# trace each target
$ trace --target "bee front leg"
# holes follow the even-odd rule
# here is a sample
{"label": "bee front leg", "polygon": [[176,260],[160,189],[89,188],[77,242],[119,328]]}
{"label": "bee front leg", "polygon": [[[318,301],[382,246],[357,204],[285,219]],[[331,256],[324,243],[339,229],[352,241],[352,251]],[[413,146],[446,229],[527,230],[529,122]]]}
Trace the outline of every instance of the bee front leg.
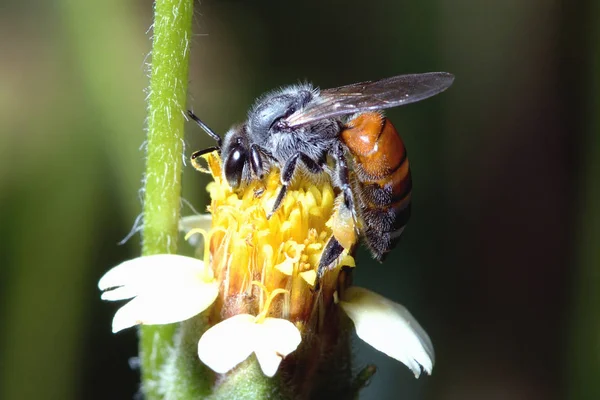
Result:
{"label": "bee front leg", "polygon": [[195,151],[191,156],[191,160],[194,160],[206,154],[212,153],[212,152],[216,151],[220,151],[220,148],[215,146],[214,146],[201,150]]}
{"label": "bee front leg", "polygon": [[263,165],[261,150],[258,145],[252,144],[250,147],[250,166],[253,172],[258,179],[262,180],[264,177],[264,163]]}
{"label": "bee front leg", "polygon": [[281,181],[282,185],[274,204],[272,211],[267,216],[268,219],[274,214],[281,205],[286,194],[288,186],[291,182],[296,170],[298,158],[305,165],[309,172],[316,174],[323,172],[323,167],[313,160],[307,154],[300,152],[296,153],[286,161],[281,171]]}
{"label": "bee front leg", "polygon": [[220,148],[215,146],[194,152],[190,157],[192,165],[195,169],[201,171],[205,170],[200,163],[198,159],[203,155],[211,153],[215,151],[220,152]]}

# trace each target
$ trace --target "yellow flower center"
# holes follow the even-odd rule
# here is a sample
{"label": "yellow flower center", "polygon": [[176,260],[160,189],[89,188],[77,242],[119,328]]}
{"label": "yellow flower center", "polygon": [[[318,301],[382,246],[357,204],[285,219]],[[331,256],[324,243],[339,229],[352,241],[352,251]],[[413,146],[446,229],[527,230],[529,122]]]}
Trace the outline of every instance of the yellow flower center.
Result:
{"label": "yellow flower center", "polygon": [[222,319],[243,313],[257,314],[257,320],[271,317],[288,319],[301,327],[320,314],[319,310],[332,304],[339,272],[342,266],[354,267],[354,259],[345,249],[335,268],[327,272],[322,279],[319,291],[314,289],[318,265],[325,246],[333,234],[332,227],[336,230],[336,238],[346,233],[350,244],[355,244],[353,226],[345,227],[342,216],[338,216],[338,203],[334,189],[329,179],[314,180],[300,176],[291,185],[280,208],[267,220],[281,186],[279,172],[276,168],[262,181],[254,181],[235,192],[222,177],[221,160],[216,152],[204,156],[208,163],[208,171],[215,179],[207,187],[211,200],[209,210],[212,215],[212,229],[204,236],[207,240],[205,260],[212,268],[215,278],[221,282],[219,312]]}

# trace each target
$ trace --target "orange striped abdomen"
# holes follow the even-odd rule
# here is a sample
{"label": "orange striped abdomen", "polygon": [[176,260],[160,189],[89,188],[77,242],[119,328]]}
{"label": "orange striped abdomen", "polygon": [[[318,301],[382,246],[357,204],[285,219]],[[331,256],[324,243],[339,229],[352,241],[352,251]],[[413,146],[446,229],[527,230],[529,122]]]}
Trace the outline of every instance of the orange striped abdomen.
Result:
{"label": "orange striped abdomen", "polygon": [[357,186],[356,190],[360,208],[359,212],[363,221],[365,239],[375,258],[381,261],[397,243],[410,215],[410,201],[412,185],[409,164],[404,143],[389,120],[377,112],[361,114],[348,122],[345,129],[341,133],[341,138],[353,156]]}

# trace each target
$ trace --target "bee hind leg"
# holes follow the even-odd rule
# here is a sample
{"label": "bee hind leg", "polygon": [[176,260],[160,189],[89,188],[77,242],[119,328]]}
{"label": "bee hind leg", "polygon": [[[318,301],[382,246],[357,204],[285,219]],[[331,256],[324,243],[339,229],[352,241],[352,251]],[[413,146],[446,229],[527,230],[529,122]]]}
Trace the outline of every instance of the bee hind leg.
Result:
{"label": "bee hind leg", "polygon": [[320,279],[328,269],[329,270],[332,265],[337,259],[343,251],[344,249],[343,247],[333,235],[326,245],[321,256],[317,272],[317,275]]}
{"label": "bee hind leg", "polygon": [[343,148],[339,145],[334,148],[333,155],[336,161],[337,171],[340,188],[343,194],[344,200],[344,205],[351,211],[354,224],[354,228],[357,235],[359,235],[358,224],[358,216],[356,210],[356,205],[350,182],[348,165],[345,157]]}
{"label": "bee hind leg", "polygon": [[319,264],[317,271],[317,276],[315,286],[315,290],[318,290],[320,287],[320,283],[321,279],[326,272],[331,269],[338,258],[344,250],[344,248],[333,235],[326,245],[321,256]]}

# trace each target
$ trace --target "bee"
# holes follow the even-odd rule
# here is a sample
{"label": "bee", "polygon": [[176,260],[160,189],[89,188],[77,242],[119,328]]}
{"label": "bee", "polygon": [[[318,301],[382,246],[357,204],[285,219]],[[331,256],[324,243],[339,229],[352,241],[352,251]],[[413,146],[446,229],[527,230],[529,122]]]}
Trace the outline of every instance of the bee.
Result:
{"label": "bee", "polygon": [[[279,208],[294,177],[300,169],[312,176],[328,174],[341,197],[338,223],[352,227],[366,244],[375,259],[382,261],[398,242],[410,215],[412,182],[405,145],[392,124],[380,111],[381,110],[424,100],[445,90],[453,83],[454,75],[443,72],[402,75],[380,80],[357,83],[335,88],[320,90],[309,84],[294,85],[271,92],[259,98],[249,112],[245,123],[233,127],[221,138],[189,110],[188,115],[217,142],[215,146],[193,153],[192,162],[202,155],[219,150],[223,163],[223,176],[233,189],[241,189],[254,179],[262,180],[272,166],[280,169],[281,186],[268,218]],[[355,245],[355,240],[343,240],[334,228],[334,234],[325,247],[318,269],[319,278],[332,267],[345,248]]]}

